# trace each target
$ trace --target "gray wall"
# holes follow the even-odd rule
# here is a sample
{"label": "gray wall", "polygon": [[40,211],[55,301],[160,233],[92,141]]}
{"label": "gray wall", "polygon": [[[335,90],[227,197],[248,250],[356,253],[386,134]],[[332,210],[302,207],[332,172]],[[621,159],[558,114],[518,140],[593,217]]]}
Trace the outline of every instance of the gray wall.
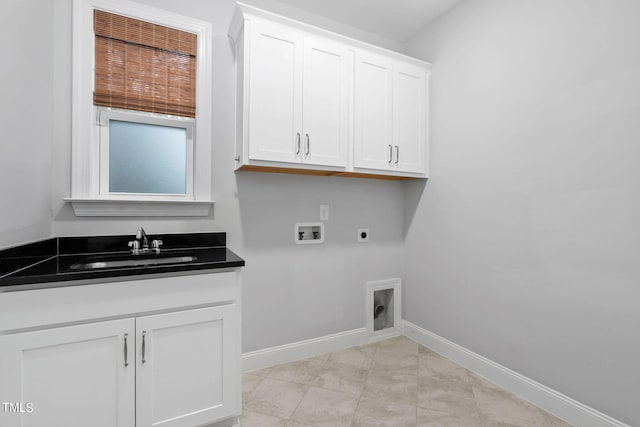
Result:
{"label": "gray wall", "polygon": [[406,217],[405,314],[406,319],[631,425],[640,425],[638,405],[640,340],[640,160],[640,2],[627,0],[574,0],[542,1],[485,0],[464,2],[410,42],[407,52],[434,62],[431,105],[431,178],[425,186],[415,182],[406,189]]}
{"label": "gray wall", "polygon": [[[29,0],[3,0],[0,16],[0,38],[3,42],[2,63],[0,70],[0,125],[3,132],[0,147],[0,248],[51,236],[51,164],[53,108],[53,7],[51,1]],[[38,31],[29,31],[34,27]]]}
{"label": "gray wall", "polygon": [[[70,195],[70,129],[71,1],[56,0],[56,68],[62,70],[56,76],[56,115],[61,128],[54,141],[53,226],[55,235],[116,234],[133,234],[139,225],[143,225],[149,234],[171,232],[227,231],[229,247],[248,261],[243,273],[243,351],[250,351],[349,330],[365,326],[365,282],[399,276],[403,217],[403,192],[401,183],[369,180],[233,172],[235,131],[235,65],[232,48],[226,33],[236,4],[232,0],[198,1],[148,0],[140,2],[212,22],[213,28],[213,113],[211,118],[213,130],[213,197],[216,201],[213,214],[208,218],[199,219],[107,218],[76,218],[71,208],[61,200]],[[322,202],[330,204],[330,220],[326,222],[326,243],[322,245],[294,245],[294,223],[319,220],[319,206]],[[372,243],[356,244],[356,230],[360,227],[371,227]],[[336,24],[336,28],[349,35],[363,33]]]}

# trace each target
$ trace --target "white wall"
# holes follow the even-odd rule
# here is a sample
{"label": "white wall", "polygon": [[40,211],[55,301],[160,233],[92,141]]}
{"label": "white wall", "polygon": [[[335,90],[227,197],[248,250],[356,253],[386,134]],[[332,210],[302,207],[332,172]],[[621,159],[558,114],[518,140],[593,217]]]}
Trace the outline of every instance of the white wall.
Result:
{"label": "white wall", "polygon": [[407,52],[433,62],[431,113],[431,178],[425,186],[415,182],[406,188],[405,317],[410,321],[629,424],[639,426],[640,354],[640,2],[627,0],[520,0],[484,0],[464,2],[410,42]]}
{"label": "white wall", "polygon": [[52,61],[53,9],[52,1],[30,0],[3,0],[0,16],[0,38],[3,42],[2,63],[0,70],[0,124],[2,131],[0,149],[0,248],[51,236],[51,160],[53,93]]}
{"label": "white wall", "polygon": [[[56,105],[58,127],[54,143],[53,227],[56,235],[133,234],[140,224],[150,233],[226,231],[229,247],[246,259],[247,265],[243,272],[243,351],[250,351],[349,330],[365,326],[365,282],[399,276],[403,215],[403,192],[401,183],[373,180],[234,172],[235,112],[235,63],[227,32],[235,6],[234,0],[199,1],[145,0],[140,2],[212,22],[214,35],[213,52],[213,196],[216,201],[213,215],[203,219],[161,219],[145,218],[113,219],[77,218],[70,207],[61,201],[70,194],[70,112],[71,0],[56,0]],[[326,242],[322,245],[295,245],[293,239],[295,222],[318,221],[320,203],[330,204],[330,219],[326,224]],[[372,243],[356,244],[356,230],[361,227],[371,227]]]}

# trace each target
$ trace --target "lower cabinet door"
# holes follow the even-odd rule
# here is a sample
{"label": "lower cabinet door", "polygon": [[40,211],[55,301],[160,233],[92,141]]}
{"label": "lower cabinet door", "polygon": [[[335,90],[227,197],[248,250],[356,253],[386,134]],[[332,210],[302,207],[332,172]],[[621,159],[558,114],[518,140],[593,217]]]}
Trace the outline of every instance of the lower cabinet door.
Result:
{"label": "lower cabinet door", "polygon": [[240,355],[237,306],[233,304],[136,318],[137,367],[136,376],[137,427],[159,426],[168,427],[192,427],[238,415],[241,411],[240,386]]}
{"label": "lower cabinet door", "polygon": [[133,319],[124,319],[0,336],[0,426],[8,427],[135,427],[135,367],[134,356],[135,323]]}

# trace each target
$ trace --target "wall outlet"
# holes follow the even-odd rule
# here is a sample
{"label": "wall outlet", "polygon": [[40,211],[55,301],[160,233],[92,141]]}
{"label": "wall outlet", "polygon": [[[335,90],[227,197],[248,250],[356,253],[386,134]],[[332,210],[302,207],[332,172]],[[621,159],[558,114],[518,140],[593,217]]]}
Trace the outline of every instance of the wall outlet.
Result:
{"label": "wall outlet", "polygon": [[361,228],[357,230],[357,241],[360,242],[369,242],[370,240],[370,230],[367,228]]}
{"label": "wall outlet", "polygon": [[329,205],[327,204],[321,204],[320,207],[320,215],[319,213],[320,219],[321,221],[325,221],[329,220]]}

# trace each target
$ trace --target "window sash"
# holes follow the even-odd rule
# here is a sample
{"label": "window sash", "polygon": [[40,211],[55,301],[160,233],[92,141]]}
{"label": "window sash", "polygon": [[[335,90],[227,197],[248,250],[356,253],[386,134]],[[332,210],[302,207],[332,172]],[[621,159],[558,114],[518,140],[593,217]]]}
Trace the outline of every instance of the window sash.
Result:
{"label": "window sash", "polygon": [[[99,125],[99,143],[100,197],[109,198],[140,200],[167,199],[178,200],[194,200],[194,131],[195,119],[180,117],[172,117],[150,113],[144,113],[132,111],[114,110],[101,107],[95,107]],[[109,170],[109,156],[110,152],[109,139],[109,123],[112,120],[173,127],[184,128],[187,134],[186,145],[186,185],[185,194],[153,193],[135,193],[111,192],[109,188],[110,181]]]}

